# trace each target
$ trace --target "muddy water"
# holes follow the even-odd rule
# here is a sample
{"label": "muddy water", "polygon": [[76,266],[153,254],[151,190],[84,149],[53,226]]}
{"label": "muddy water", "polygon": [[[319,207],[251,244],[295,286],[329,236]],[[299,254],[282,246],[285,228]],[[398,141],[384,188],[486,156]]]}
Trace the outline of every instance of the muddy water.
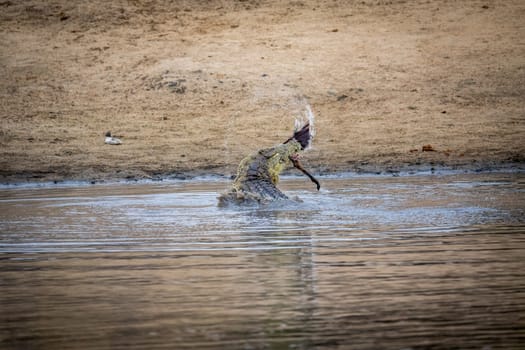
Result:
{"label": "muddy water", "polygon": [[186,348],[251,349],[524,349],[525,340],[525,178],[523,174],[478,174],[472,175],[324,178],[319,193],[305,179],[289,179],[282,184],[286,192],[304,199],[304,204],[251,208],[216,208],[216,195],[225,188],[226,182],[210,181],[34,188],[5,188],[0,191],[0,349],[182,349]]}

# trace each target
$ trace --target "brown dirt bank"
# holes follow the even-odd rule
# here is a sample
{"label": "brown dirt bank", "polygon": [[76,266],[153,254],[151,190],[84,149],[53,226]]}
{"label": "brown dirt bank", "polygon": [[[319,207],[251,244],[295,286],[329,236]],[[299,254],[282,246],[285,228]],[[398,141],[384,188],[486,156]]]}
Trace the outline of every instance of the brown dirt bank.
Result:
{"label": "brown dirt bank", "polygon": [[[233,173],[239,160],[248,152],[283,141],[289,137],[295,116],[302,114],[308,102],[316,115],[317,134],[313,150],[305,154],[305,165],[314,172],[358,170],[375,171],[437,166],[469,168],[498,167],[509,162],[522,167],[525,161],[525,4],[522,0],[490,1],[363,0],[359,1],[308,0],[283,2],[275,0],[201,1],[83,1],[49,0],[0,1],[0,114],[0,181],[123,178],[188,173]],[[105,146],[103,135],[108,129],[124,140],[122,146]],[[433,150],[421,151],[424,145],[431,145]]]}

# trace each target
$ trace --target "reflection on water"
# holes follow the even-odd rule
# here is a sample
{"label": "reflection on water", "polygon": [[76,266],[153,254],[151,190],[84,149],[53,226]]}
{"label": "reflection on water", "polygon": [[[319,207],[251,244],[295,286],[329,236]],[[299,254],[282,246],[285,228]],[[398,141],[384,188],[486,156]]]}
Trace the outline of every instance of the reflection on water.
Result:
{"label": "reflection on water", "polygon": [[79,349],[241,348],[302,349],[310,348],[393,349],[518,349],[525,345],[525,182],[522,174],[480,174],[439,176],[324,178],[321,193],[312,191],[309,183],[303,179],[284,181],[285,192],[301,197],[305,202],[296,206],[273,206],[258,208],[216,208],[216,196],[228,185],[223,182],[180,182],[132,185],[7,189],[0,190],[0,349]]}

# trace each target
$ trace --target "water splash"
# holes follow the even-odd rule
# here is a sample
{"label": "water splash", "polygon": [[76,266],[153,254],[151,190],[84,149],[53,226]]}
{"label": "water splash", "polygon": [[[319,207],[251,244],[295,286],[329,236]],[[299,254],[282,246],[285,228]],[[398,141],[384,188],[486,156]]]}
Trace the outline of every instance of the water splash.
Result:
{"label": "water splash", "polygon": [[310,127],[310,141],[307,148],[312,148],[312,143],[315,136],[315,126],[314,124],[315,118],[310,105],[306,100],[305,103],[303,114],[300,116],[296,116],[295,119],[294,127],[294,131],[297,131],[301,129],[305,124],[309,123]]}

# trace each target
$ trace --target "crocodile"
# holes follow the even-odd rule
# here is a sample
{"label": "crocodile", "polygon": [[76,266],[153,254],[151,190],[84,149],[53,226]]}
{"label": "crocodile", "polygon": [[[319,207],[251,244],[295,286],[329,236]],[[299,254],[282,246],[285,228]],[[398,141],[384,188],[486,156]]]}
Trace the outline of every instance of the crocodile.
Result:
{"label": "crocodile", "polygon": [[303,127],[293,133],[295,134],[283,143],[273,147],[262,149],[257,152],[246,157],[239,163],[237,174],[230,189],[219,196],[219,206],[226,206],[232,204],[266,204],[270,202],[282,200],[291,200],[284,193],[277,188],[280,173],[291,165],[298,169],[310,178],[310,180],[316,184],[318,191],[320,188],[320,183],[306,170],[303,167],[299,160],[299,152],[305,150],[310,144],[312,136],[310,132],[310,126],[307,122]]}

